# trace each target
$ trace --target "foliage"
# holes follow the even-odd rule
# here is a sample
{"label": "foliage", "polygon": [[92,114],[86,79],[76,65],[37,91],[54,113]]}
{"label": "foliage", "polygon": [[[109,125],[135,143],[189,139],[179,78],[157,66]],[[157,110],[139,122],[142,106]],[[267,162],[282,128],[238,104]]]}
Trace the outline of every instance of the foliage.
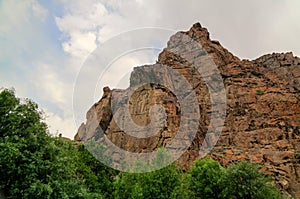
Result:
{"label": "foliage", "polygon": [[[196,160],[192,165],[189,171],[185,172],[174,163],[162,169],[153,172],[143,173],[147,171],[145,163],[137,162],[135,169],[141,173],[119,173],[98,161],[91,155],[90,150],[102,154],[103,148],[92,141],[86,145],[78,144],[58,138],[51,137],[48,133],[47,127],[43,121],[43,116],[37,105],[28,99],[22,100],[16,97],[14,91],[5,89],[0,94],[0,197],[4,195],[9,198],[125,198],[174,198],[178,199],[193,198],[232,198],[237,199],[242,198],[249,199],[253,198],[262,199],[268,198],[273,199],[281,198],[280,192],[272,186],[272,179],[259,171],[259,166],[246,162],[241,162],[231,165],[227,168],[222,167],[218,162],[208,158]],[[158,168],[162,165],[169,163],[169,157],[160,149],[152,163],[153,168]],[[111,160],[109,157],[104,157],[108,166]]]}
{"label": "foliage", "polygon": [[179,186],[181,174],[179,170],[177,169],[175,164],[173,164],[160,170],[155,171],[147,173],[124,173],[120,174],[115,182],[114,186],[115,190],[114,193],[114,197],[119,199],[136,198],[156,198],[154,199],[170,198],[175,187]]}
{"label": "foliage", "polygon": [[79,173],[83,174],[85,181],[88,182],[88,188],[93,192],[101,193],[105,198],[109,198],[112,196],[113,188],[113,184],[114,178],[118,173],[117,171],[103,164],[94,157],[86,148],[86,146],[82,144],[78,146],[78,152],[79,160],[76,165],[77,167],[77,173]]}
{"label": "foliage", "polygon": [[262,199],[277,198],[281,198],[280,192],[276,190],[272,184],[272,180],[270,177],[265,175],[259,171],[259,166],[245,161],[240,162],[229,166],[224,177],[222,181],[223,189],[222,194],[223,198],[252,199]]}
{"label": "foliage", "polygon": [[263,95],[264,93],[264,91],[262,90],[256,90],[256,94],[259,95]]}
{"label": "foliage", "polygon": [[22,101],[16,97],[14,91],[5,89],[0,94],[0,163],[1,176],[0,177],[0,190],[3,190],[5,195],[10,198],[74,198],[101,197],[101,194],[91,192],[84,179],[85,175],[78,173],[77,164],[81,160],[73,144],[58,138],[53,138],[48,135],[47,128],[43,121],[42,113],[38,109],[38,105],[27,99]]}
{"label": "foliage", "polygon": [[142,172],[140,173],[124,173],[120,174],[115,182],[114,186],[115,190],[114,193],[114,197],[119,199],[126,198],[153,198],[157,199],[164,198],[170,198],[175,187],[180,186],[180,179],[182,174],[181,170],[176,167],[176,164],[172,164],[162,169],[158,169],[160,166],[169,163],[170,158],[166,152],[160,148],[153,159],[153,160],[150,164],[151,168],[157,169],[159,170],[143,173],[148,170],[146,169],[150,166],[141,162],[136,162],[135,168],[132,170]]}
{"label": "foliage", "polygon": [[179,199],[194,198],[195,195],[193,191],[190,189],[187,178],[187,174],[183,172],[180,178],[179,179],[180,181],[178,186],[174,187],[174,189],[172,193],[170,198],[173,199]]}
{"label": "foliage", "polygon": [[221,179],[223,178],[225,170],[221,166],[219,163],[209,158],[204,158],[206,159],[199,159],[194,162],[190,169],[190,170],[187,175],[187,179],[188,187],[191,192],[193,196],[193,198],[208,198],[206,199],[215,198],[219,198],[219,194],[221,191]]}

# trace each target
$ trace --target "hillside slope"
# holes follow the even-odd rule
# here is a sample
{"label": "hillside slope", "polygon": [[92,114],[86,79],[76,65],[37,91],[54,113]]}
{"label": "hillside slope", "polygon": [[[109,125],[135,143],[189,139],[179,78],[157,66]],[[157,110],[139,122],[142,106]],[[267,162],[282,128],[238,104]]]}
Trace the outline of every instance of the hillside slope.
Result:
{"label": "hillside slope", "polygon": [[[100,100],[91,107],[87,114],[87,122],[81,125],[75,137],[78,141],[86,141],[92,138],[100,139],[102,135],[98,132],[100,126],[106,136],[117,146],[131,152],[147,152],[155,150],[161,146],[166,146],[175,136],[179,128],[182,117],[182,108],[176,95],[162,83],[181,84],[175,77],[168,74],[168,70],[160,66],[166,66],[184,76],[189,83],[196,95],[200,112],[198,129],[192,144],[178,161],[182,165],[188,167],[190,163],[203,154],[201,146],[211,147],[208,142],[215,142],[204,138],[212,126],[210,120],[212,116],[212,108],[211,93],[206,81],[205,77],[212,77],[210,73],[220,73],[223,82],[226,95],[226,116],[223,127],[222,121],[213,128],[222,128],[220,136],[210,138],[218,142],[209,155],[223,164],[239,160],[248,160],[263,165],[263,171],[272,174],[278,186],[287,191],[296,198],[300,198],[300,60],[291,53],[275,53],[263,56],[253,61],[241,60],[222,47],[220,43],[210,39],[209,32],[198,23],[195,23],[188,32],[178,32],[169,39],[168,46],[160,53],[157,64],[136,67],[131,75],[130,86],[127,90],[111,90],[107,87],[104,88],[104,94]],[[148,138],[139,138],[126,134],[113,118],[111,105],[113,100],[120,99],[133,88],[153,78],[158,80],[161,84],[149,84],[136,88],[128,100],[132,120],[138,125],[144,126],[150,123],[149,110],[155,104],[161,104],[166,111],[167,116],[163,123],[159,123],[156,134]],[[193,67],[200,64],[205,72],[210,66],[212,59],[219,71],[212,70],[203,75]],[[196,41],[202,48],[193,45],[191,40]],[[117,117],[122,117],[121,112],[116,110]],[[121,120],[126,123],[128,115]],[[180,53],[175,50],[180,47]],[[216,85],[216,90],[221,89]]]}

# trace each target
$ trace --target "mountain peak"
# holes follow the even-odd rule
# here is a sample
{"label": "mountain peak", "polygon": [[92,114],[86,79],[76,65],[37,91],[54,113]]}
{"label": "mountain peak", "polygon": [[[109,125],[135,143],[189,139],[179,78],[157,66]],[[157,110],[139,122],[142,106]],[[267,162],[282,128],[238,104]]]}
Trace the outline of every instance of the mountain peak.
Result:
{"label": "mountain peak", "polygon": [[[167,46],[159,55],[158,64],[136,67],[131,75],[130,88],[123,90],[112,90],[88,111],[86,124],[82,124],[75,138],[84,142],[94,137],[97,140],[101,140],[105,136],[116,146],[129,152],[138,153],[148,153],[156,150],[161,146],[165,147],[173,141],[181,124],[183,107],[179,102],[179,98],[166,86],[159,84],[148,84],[136,88],[135,86],[153,79],[162,80],[167,84],[181,86],[181,81],[168,73],[169,70],[174,71],[185,78],[195,92],[200,114],[198,127],[195,138],[186,152],[178,159],[178,163],[188,168],[195,159],[202,156],[201,146],[207,144],[208,140],[205,138],[211,127],[210,120],[212,116],[212,104],[209,89],[201,74],[194,67],[202,67],[207,70],[212,66],[207,63],[212,63],[217,67],[212,71],[221,75],[226,95],[226,116],[224,125],[215,147],[210,151],[209,155],[224,165],[240,160],[248,160],[262,165],[265,173],[271,173],[276,181],[277,185],[297,198],[300,194],[300,164],[299,154],[300,148],[300,66],[300,60],[291,53],[276,53],[263,56],[253,61],[241,60],[226,49],[218,42],[210,39],[208,30],[202,27],[200,23],[195,23],[187,32],[179,32],[172,36],[168,42]],[[115,119],[122,118],[121,123],[126,126],[127,121],[132,120],[138,126],[146,126],[152,122],[149,114],[153,105],[160,104],[164,108],[167,115],[155,135],[147,138],[138,138],[131,134],[127,134],[123,127],[118,125]],[[118,107],[112,111],[111,105],[117,101],[121,107],[128,102],[129,113],[126,117],[121,114],[123,110],[118,112]],[[118,154],[120,161],[122,160],[122,155]],[[188,88],[182,86],[182,90]]]}

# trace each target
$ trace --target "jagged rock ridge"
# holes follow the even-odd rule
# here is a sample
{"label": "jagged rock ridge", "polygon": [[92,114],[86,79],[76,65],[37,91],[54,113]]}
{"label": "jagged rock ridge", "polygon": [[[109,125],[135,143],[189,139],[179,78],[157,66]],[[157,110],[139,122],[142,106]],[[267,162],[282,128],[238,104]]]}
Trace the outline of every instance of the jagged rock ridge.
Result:
{"label": "jagged rock ridge", "polygon": [[[188,167],[190,163],[201,155],[200,147],[203,143],[205,135],[209,128],[209,123],[211,115],[211,104],[209,91],[201,75],[193,68],[193,64],[170,50],[188,42],[183,40],[183,35],[190,37],[201,45],[206,52],[199,52],[188,46],[183,54],[190,59],[199,59],[202,64],[208,63],[204,56],[209,55],[216,65],[222,77],[226,93],[226,117],[223,129],[217,144],[209,155],[225,165],[233,161],[246,159],[263,165],[263,171],[272,174],[278,186],[290,193],[294,198],[300,198],[300,60],[291,53],[275,53],[263,56],[253,61],[241,60],[222,47],[219,42],[210,39],[208,31],[196,22],[188,32],[178,32],[170,38],[167,48],[162,51],[159,56],[157,64],[143,66],[134,68],[130,80],[130,88],[150,77],[155,71],[159,78],[169,82],[174,81],[163,71],[157,71],[156,65],[161,64],[175,70],[186,78],[196,93],[200,111],[199,126],[196,136],[190,148],[178,161],[182,165]],[[76,140],[85,141],[98,135],[94,132],[89,130],[100,126],[105,134],[115,145],[128,151],[137,152],[146,152],[155,150],[160,146],[164,146],[173,139],[179,127],[181,116],[181,108],[175,95],[162,85],[149,84],[139,88],[131,95],[129,108],[132,119],[135,123],[142,126],[150,123],[149,110],[155,104],[161,104],[166,111],[167,117],[164,124],[157,134],[148,138],[136,138],[125,133],[120,128],[113,119],[111,107],[112,97],[116,98],[120,95],[126,93],[126,90],[111,90],[105,86],[103,96],[87,113],[87,122],[81,125],[75,137]]]}

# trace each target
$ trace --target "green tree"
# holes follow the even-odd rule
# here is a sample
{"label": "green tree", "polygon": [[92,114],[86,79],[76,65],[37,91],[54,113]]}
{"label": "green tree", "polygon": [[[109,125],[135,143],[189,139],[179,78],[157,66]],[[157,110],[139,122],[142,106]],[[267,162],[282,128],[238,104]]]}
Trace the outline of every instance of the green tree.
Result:
{"label": "green tree", "polygon": [[[123,199],[132,198],[152,198],[157,199],[170,198],[174,190],[180,185],[180,181],[182,173],[180,169],[178,169],[175,163],[174,163],[166,167],[155,171],[144,173],[121,173],[117,178],[114,185],[115,188],[114,195],[115,198]],[[165,164],[169,159],[167,155],[164,151],[160,149],[157,154],[152,163],[153,168],[159,168],[159,164]],[[138,167],[140,171],[143,171],[143,164],[138,162],[136,166]]]}
{"label": "green tree", "polygon": [[119,175],[115,183],[114,197],[120,199],[130,198],[134,199],[139,198],[150,198],[157,199],[170,198],[175,188],[180,185],[180,179],[181,175],[179,170],[177,169],[175,164],[174,164],[159,170],[147,173],[123,173]]}
{"label": "green tree", "polygon": [[101,198],[100,194],[91,192],[88,187],[82,174],[78,173],[76,164],[79,160],[76,149],[72,143],[64,141],[58,138],[53,138],[48,134],[47,127],[43,121],[42,113],[38,109],[38,105],[28,99],[22,100],[18,99],[12,90],[5,89],[0,92],[0,169],[1,173],[0,178],[0,188],[8,198]]}
{"label": "green tree", "polygon": [[113,184],[114,178],[118,173],[117,171],[105,165],[99,161],[86,149],[86,145],[81,144],[79,145],[78,146],[78,155],[79,159],[77,162],[77,172],[82,174],[83,175],[89,189],[94,192],[100,193],[106,198],[110,198],[112,197],[113,189]]}
{"label": "green tree", "polygon": [[244,161],[231,165],[227,168],[222,167],[218,162],[208,158],[197,159],[191,166],[189,171],[182,176],[180,185],[173,193],[172,198],[184,199],[185,198],[200,198],[205,199],[209,198],[236,199],[273,199],[277,199],[282,198],[281,194],[272,184],[273,180],[259,171],[259,166],[248,162]]}
{"label": "green tree", "polygon": [[[174,163],[162,169],[153,172],[143,173],[119,173],[96,160],[88,151],[92,150],[93,154],[102,155],[105,150],[93,140],[86,145],[75,145],[73,142],[51,137],[48,133],[47,127],[43,120],[43,116],[37,105],[28,99],[22,100],[16,97],[14,91],[5,89],[0,92],[0,193],[10,198],[115,198],[153,198],[157,199],[164,198],[230,198],[237,199],[241,198],[252,199],[281,198],[280,192],[272,185],[272,179],[259,171],[259,166],[246,162],[241,162],[231,165],[226,170],[217,162],[208,158],[195,160],[188,172],[184,173]],[[152,162],[152,167],[158,169],[161,165],[169,164],[169,156],[160,149]],[[141,172],[147,171],[147,167],[141,162],[137,162],[135,170]],[[106,157],[107,165],[112,159]]]}
{"label": "green tree", "polygon": [[230,165],[226,172],[226,174],[222,181],[223,187],[222,196],[223,198],[246,199],[273,199],[282,198],[280,193],[272,184],[272,178],[269,176],[267,176],[259,171],[259,166],[245,161],[241,161],[236,164]]}
{"label": "green tree", "polygon": [[175,199],[182,199],[191,198],[195,198],[195,194],[194,193],[189,187],[188,181],[187,178],[188,177],[187,173],[182,172],[180,178],[179,177],[180,183],[179,181],[179,186],[174,187],[174,190],[173,190],[170,198]]}
{"label": "green tree", "polygon": [[221,185],[221,180],[224,175],[225,171],[225,170],[218,162],[213,160],[209,158],[206,158],[202,159],[198,159],[192,164],[190,169],[187,174],[186,179],[188,187],[192,196],[192,198],[199,198],[212,199],[219,198],[219,195],[222,190]]}

